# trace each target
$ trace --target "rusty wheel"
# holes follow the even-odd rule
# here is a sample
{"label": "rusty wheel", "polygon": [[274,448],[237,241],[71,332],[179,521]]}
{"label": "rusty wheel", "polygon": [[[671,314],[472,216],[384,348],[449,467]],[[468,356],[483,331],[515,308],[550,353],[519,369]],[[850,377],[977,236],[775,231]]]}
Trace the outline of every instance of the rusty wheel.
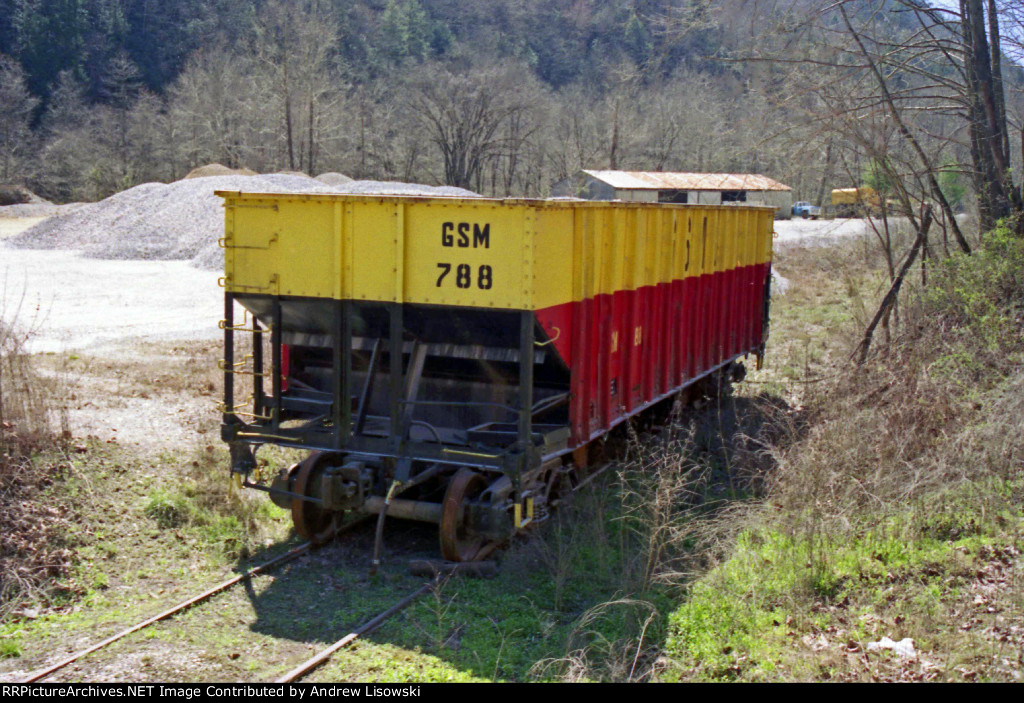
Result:
{"label": "rusty wheel", "polygon": [[482,475],[463,466],[450,480],[442,504],[442,512],[440,526],[440,545],[443,558],[449,561],[462,562],[473,561],[480,553],[486,542],[486,538],[469,534],[465,522],[465,514],[466,502],[474,498],[485,490],[487,483]]}
{"label": "rusty wheel", "polygon": [[[339,513],[322,509],[320,505],[293,497],[291,507],[293,525],[299,535],[315,544],[321,544],[329,540],[334,534],[340,517]],[[326,467],[328,455],[321,452],[313,452],[303,461],[295,467],[296,475],[292,491],[297,494],[316,498],[320,497],[321,486],[320,479]]]}

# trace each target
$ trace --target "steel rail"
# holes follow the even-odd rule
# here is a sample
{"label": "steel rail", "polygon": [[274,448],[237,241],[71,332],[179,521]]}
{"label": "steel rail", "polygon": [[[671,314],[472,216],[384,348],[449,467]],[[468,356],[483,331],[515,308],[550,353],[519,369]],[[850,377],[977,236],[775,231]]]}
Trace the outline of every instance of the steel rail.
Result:
{"label": "steel rail", "polygon": [[217,585],[152,617],[129,628],[121,631],[48,667],[34,672],[20,683],[33,683],[74,662],[80,658],[105,647],[127,636],[189,608],[227,589],[245,579],[263,572],[280,564],[288,562],[309,551],[312,545],[309,541],[281,555]]}
{"label": "steel rail", "polygon": [[[38,681],[85,656],[109,645],[125,637],[200,603],[246,579],[293,560],[309,551],[313,546],[312,542],[307,542],[293,548],[289,551],[225,581],[144,621],[117,633],[48,667],[33,672],[19,683],[32,683]],[[335,537],[364,522],[369,518],[360,518],[344,525],[336,530]]]}
{"label": "steel rail", "polygon": [[[310,550],[313,546],[310,541],[293,548],[287,552],[217,585],[150,618],[115,634],[85,649],[75,653],[45,668],[33,672],[19,683],[30,683],[37,682],[83,657],[101,649],[133,633],[157,623],[206,600],[246,579],[293,560]],[[339,650],[345,648],[358,638],[375,630],[388,619],[405,608],[433,587],[432,581],[424,584],[418,589],[315,656],[295,668],[275,681],[281,683],[291,682],[323,663]],[[605,472],[610,464],[605,464],[574,487],[573,494]],[[366,521],[369,518],[361,518],[343,526],[336,531],[337,536]],[[486,546],[479,557],[484,559],[497,548],[498,543]]]}
{"label": "steel rail", "polygon": [[296,680],[325,662],[336,652],[348,646],[358,638],[373,631],[391,617],[405,608],[433,587],[435,581],[429,581],[394,605],[365,623],[313,657],[307,660],[276,680],[275,683],[288,683]]}

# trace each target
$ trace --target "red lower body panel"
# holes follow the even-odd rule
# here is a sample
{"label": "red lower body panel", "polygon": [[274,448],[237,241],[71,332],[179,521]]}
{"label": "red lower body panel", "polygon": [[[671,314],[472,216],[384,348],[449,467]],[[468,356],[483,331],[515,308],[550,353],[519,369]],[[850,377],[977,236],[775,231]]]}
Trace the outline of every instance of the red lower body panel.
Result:
{"label": "red lower body panel", "polygon": [[765,286],[771,264],[764,263],[627,291],[621,291],[537,311],[536,316],[558,354],[567,362],[571,375],[570,420],[573,446],[579,446],[654,401],[678,389],[738,355],[758,350],[764,342]]}

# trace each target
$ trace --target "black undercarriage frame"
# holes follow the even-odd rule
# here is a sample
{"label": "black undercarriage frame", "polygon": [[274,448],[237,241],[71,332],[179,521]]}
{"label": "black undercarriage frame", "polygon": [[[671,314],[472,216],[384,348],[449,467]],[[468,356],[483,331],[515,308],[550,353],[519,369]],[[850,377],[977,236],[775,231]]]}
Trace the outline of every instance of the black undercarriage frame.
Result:
{"label": "black undercarriage frame", "polygon": [[[569,462],[571,452],[568,415],[558,415],[548,424],[542,418],[568,410],[569,384],[551,381],[552,358],[539,349],[550,343],[531,311],[500,311],[500,349],[508,391],[502,403],[452,400],[447,393],[434,393],[432,399],[419,399],[424,368],[432,344],[424,342],[423,306],[364,301],[315,299],[226,292],[224,315],[224,393],[222,437],[231,449],[231,471],[242,476],[244,486],[269,493],[280,506],[289,501],[325,505],[323,498],[291,490],[292,485],[249,480],[256,468],[254,450],[267,443],[357,459],[374,471],[373,486],[358,492],[362,506],[347,504],[345,508],[384,513],[370,497],[391,496],[431,475],[449,476],[465,468],[485,476],[488,484],[503,485],[499,495],[492,491],[491,518],[474,518],[474,530],[504,522],[496,514],[515,506],[514,529],[523,526],[519,516],[530,513],[539,482],[548,481]],[[300,421],[294,416],[295,393],[283,388],[283,342],[293,339],[296,333],[316,336],[323,376]],[[485,410],[506,420],[470,427],[433,426],[413,417],[415,409],[430,405],[464,409],[468,415]],[[683,388],[731,367],[745,351],[685,382]],[[236,333],[253,336],[252,351],[240,361],[236,360]],[[252,396],[238,404],[236,377],[253,376]],[[765,282],[764,336],[755,352],[759,362],[764,352],[771,280]],[[355,335],[352,323],[372,313],[376,330]],[[237,301],[253,314],[251,326],[235,323],[234,311]],[[492,314],[482,310],[434,307],[430,314]],[[463,342],[480,334],[476,318],[462,330]],[[674,388],[643,406],[647,407],[680,391]],[[439,520],[437,511],[430,511],[412,519]],[[363,378],[353,373],[356,348]],[[388,392],[374,396],[374,381]],[[500,539],[503,529],[493,529],[490,534]],[[431,352],[435,362],[448,354]],[[311,319],[308,306],[316,306],[315,320]],[[370,404],[375,396],[375,415],[370,416]],[[431,441],[424,441],[424,427]]]}
{"label": "black undercarriage frame", "polygon": [[[427,347],[412,342],[411,353],[404,322],[405,306],[397,303],[371,303],[374,308],[387,308],[388,338],[376,340],[370,359],[371,370],[361,387],[353,387],[353,314],[363,302],[347,300],[317,301],[331,306],[330,343],[333,397],[324,414],[300,423],[283,423],[285,396],[282,387],[282,336],[288,322],[282,316],[282,297],[261,296],[268,310],[253,318],[251,328],[234,324],[235,299],[256,297],[229,292],[225,293],[224,342],[224,394],[222,438],[231,448],[232,472],[244,475],[246,486],[273,493],[283,492],[247,480],[255,465],[251,448],[266,444],[359,456],[379,461],[389,481],[401,486],[413,478],[414,467],[433,466],[467,467],[490,474],[501,473],[510,479],[516,503],[521,503],[523,477],[549,460],[568,453],[568,429],[534,424],[534,358],[536,321],[532,311],[519,311],[518,384],[516,405],[416,400]],[[485,450],[441,442],[413,441],[410,436],[414,406],[433,405],[455,406],[489,405],[506,411],[516,421],[508,424],[500,450]],[[363,434],[374,376],[372,368],[386,348],[390,359],[409,357],[408,363],[392,363],[387,377],[390,429],[385,438]],[[236,333],[254,335],[250,370],[240,370],[245,363],[236,361]],[[252,398],[236,406],[236,376],[243,373],[255,377]],[[267,365],[260,337],[269,333],[272,358]],[[264,388],[261,378],[271,377],[269,395]],[[310,500],[307,496],[285,493],[295,499]]]}

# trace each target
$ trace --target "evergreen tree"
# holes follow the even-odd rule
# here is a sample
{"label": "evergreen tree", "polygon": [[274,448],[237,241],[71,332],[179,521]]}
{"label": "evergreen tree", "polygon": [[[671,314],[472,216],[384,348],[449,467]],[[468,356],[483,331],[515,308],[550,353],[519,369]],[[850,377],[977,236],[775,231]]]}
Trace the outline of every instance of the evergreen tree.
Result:
{"label": "evergreen tree", "polygon": [[15,177],[23,174],[22,166],[24,161],[32,151],[32,134],[29,127],[32,113],[38,102],[28,91],[23,70],[18,63],[9,57],[0,55],[0,183],[11,182]]}
{"label": "evergreen tree", "polygon": [[20,61],[26,72],[28,85],[33,94],[45,98],[62,70],[71,70],[80,76],[84,75],[84,58],[89,26],[88,0],[20,0],[14,14],[13,25]]}
{"label": "evergreen tree", "polygon": [[380,51],[388,62],[398,66],[410,61],[421,62],[431,54],[433,42],[433,30],[427,14],[418,0],[389,0],[381,18],[380,39]]}

